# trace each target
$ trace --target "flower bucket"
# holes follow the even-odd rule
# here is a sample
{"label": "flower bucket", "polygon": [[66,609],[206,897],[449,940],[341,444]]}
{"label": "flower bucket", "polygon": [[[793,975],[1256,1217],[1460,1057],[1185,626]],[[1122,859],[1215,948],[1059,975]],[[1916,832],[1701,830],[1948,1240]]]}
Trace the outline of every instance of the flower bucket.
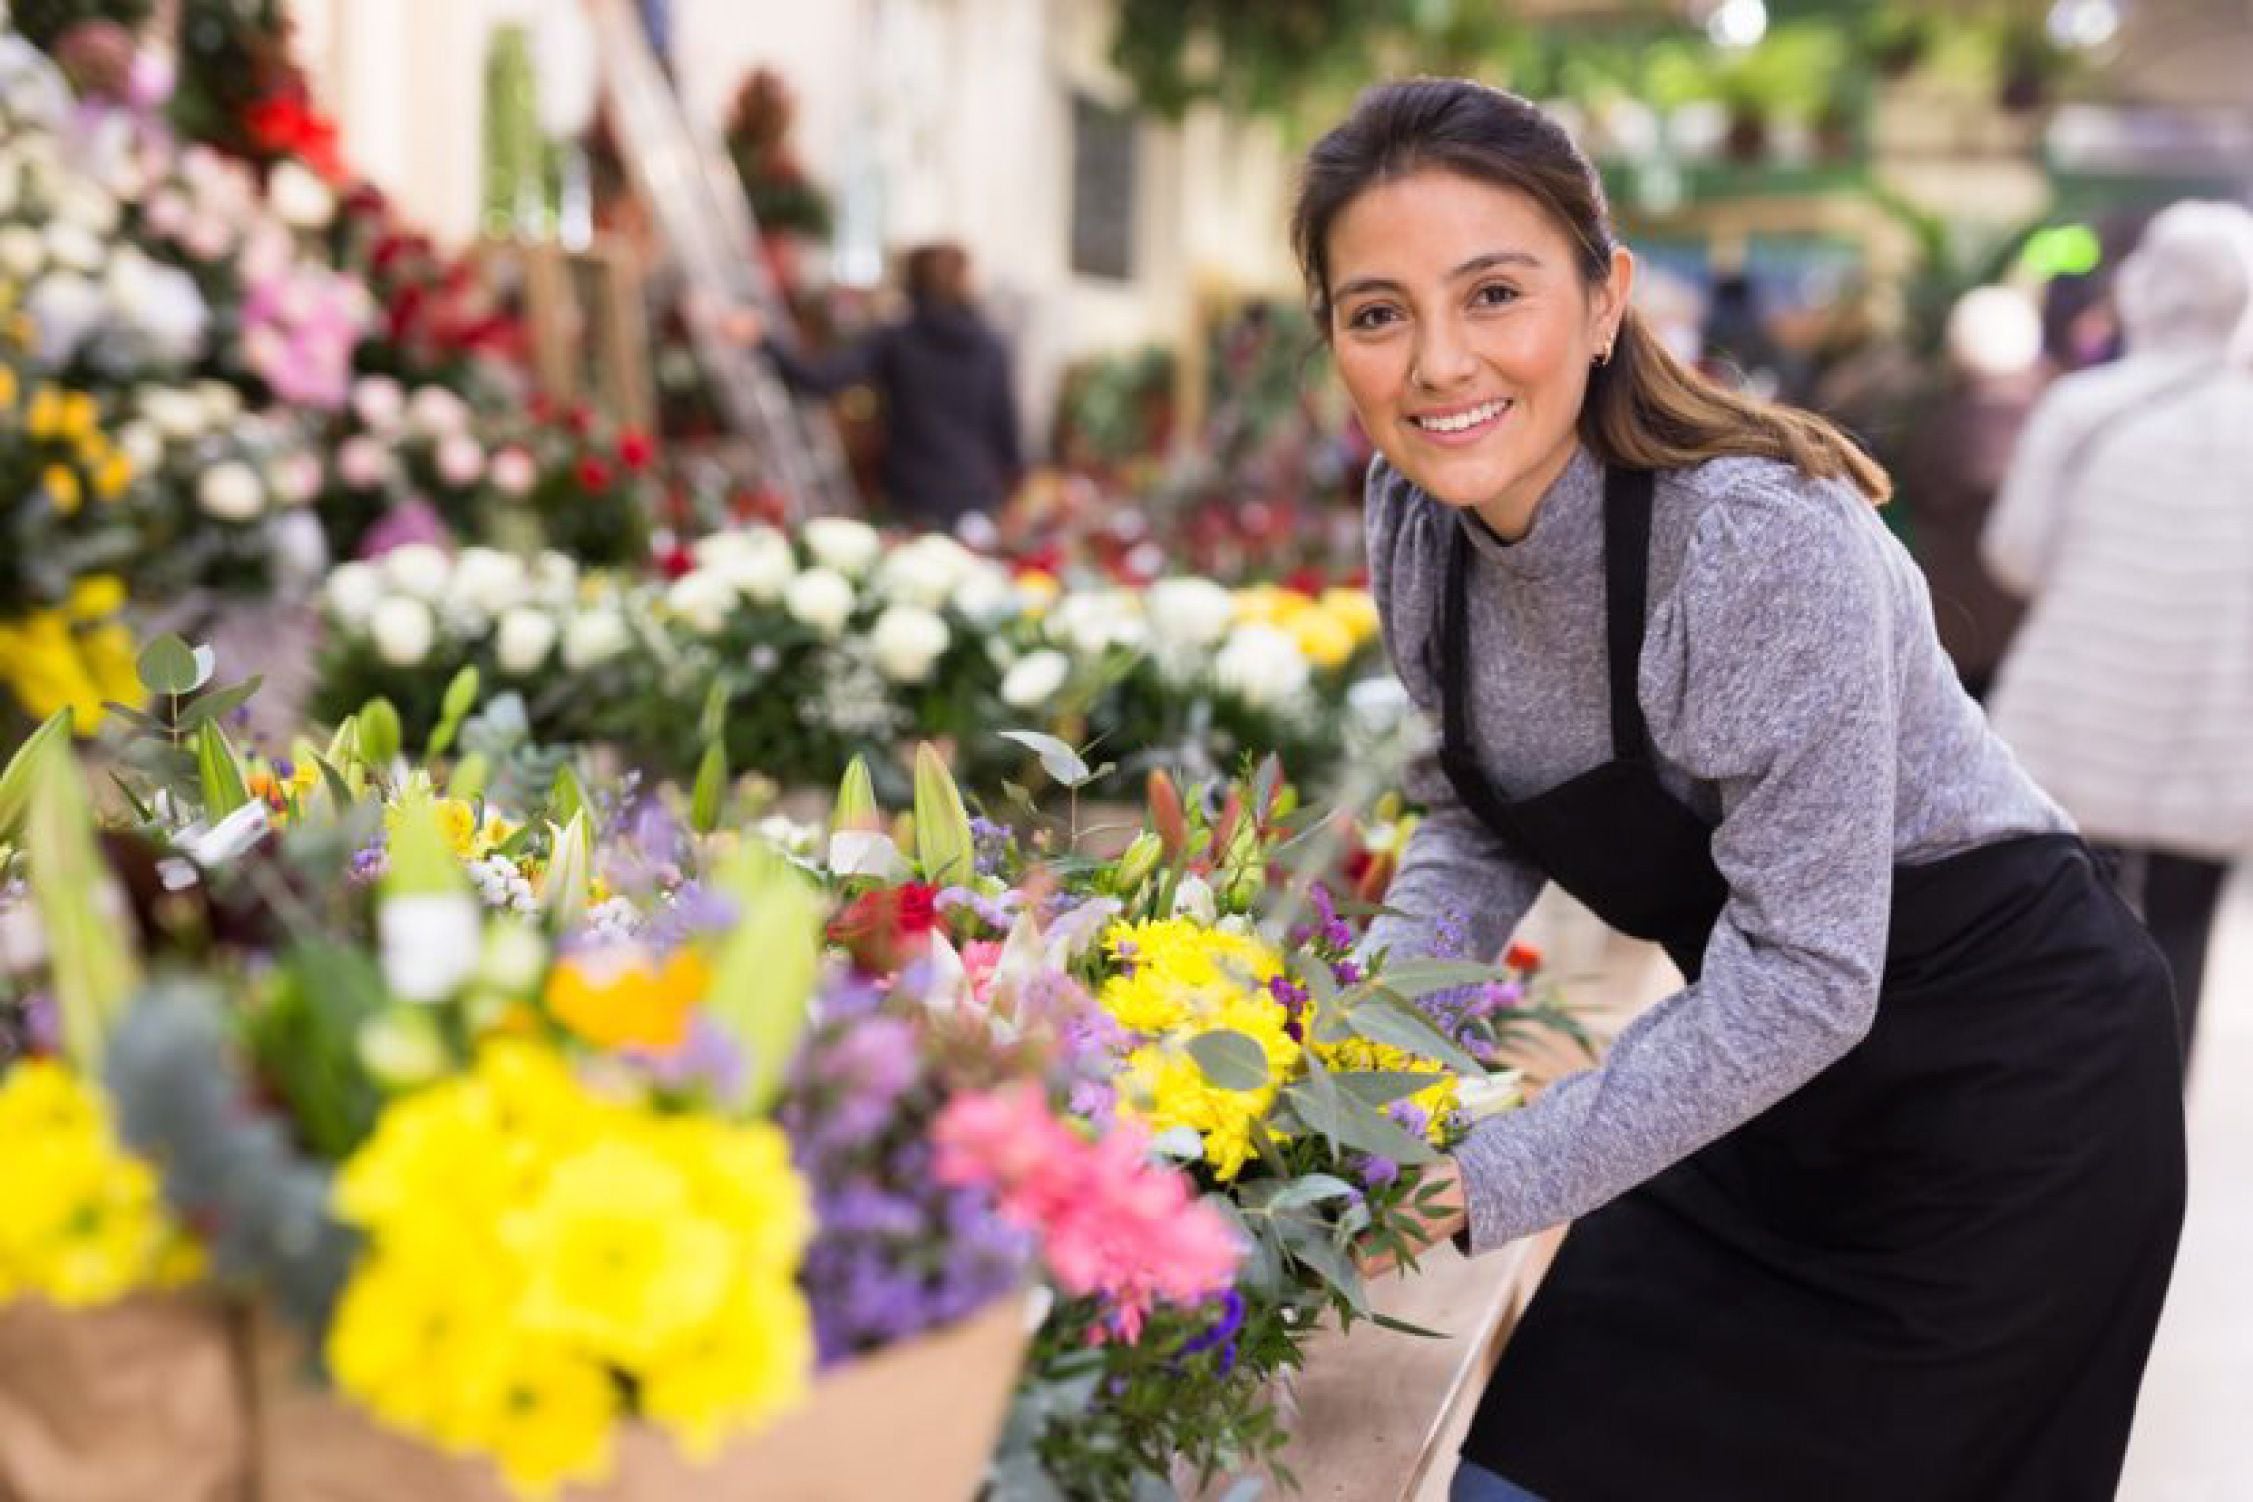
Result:
{"label": "flower bucket", "polygon": [[33,1297],[0,1304],[0,1496],[15,1502],[142,1502],[157,1496],[179,1502],[241,1502],[249,1495],[250,1427],[233,1323],[223,1305],[195,1294],[147,1294],[95,1310],[67,1311]]}
{"label": "flower bucket", "polygon": [[[824,1373],[803,1405],[762,1434],[724,1450],[707,1464],[692,1462],[654,1428],[637,1424],[622,1431],[613,1480],[598,1487],[566,1487],[563,1502],[672,1502],[691,1497],[713,1502],[815,1502],[967,1502],[982,1483],[1030,1337],[1023,1299],[1013,1294],[966,1321]],[[380,1427],[370,1418],[301,1379],[290,1342],[263,1339],[259,1365],[259,1499],[271,1502],[515,1502],[491,1465],[440,1453]]]}

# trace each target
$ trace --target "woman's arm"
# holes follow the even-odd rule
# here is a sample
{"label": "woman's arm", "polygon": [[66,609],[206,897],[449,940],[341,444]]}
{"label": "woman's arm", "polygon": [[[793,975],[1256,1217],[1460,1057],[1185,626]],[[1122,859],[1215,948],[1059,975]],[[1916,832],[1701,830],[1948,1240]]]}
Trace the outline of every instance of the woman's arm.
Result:
{"label": "woman's arm", "polygon": [[1474,1250],[1486,1250],[1592,1210],[1752,1118],[1834,1062],[1865,1034],[1875,1014],[1890,908],[1898,734],[1894,641],[1912,566],[1860,503],[1837,493],[1778,490],[1715,506],[1700,521],[1677,593],[1655,612],[1641,680],[1659,752],[1720,790],[1723,812],[1711,849],[1731,893],[1703,957],[1702,978],[1640,1017],[1617,1038],[1603,1065],[1554,1084],[1525,1109],[1481,1123],[1457,1150]]}
{"label": "woman's arm", "polygon": [[2028,420],[1981,536],[1981,559],[1992,579],[2019,598],[2031,598],[2040,590],[2055,551],[2072,482],[2070,466],[2081,444],[2082,424],[2072,412],[2075,384],[2070,379],[2047,394]]}

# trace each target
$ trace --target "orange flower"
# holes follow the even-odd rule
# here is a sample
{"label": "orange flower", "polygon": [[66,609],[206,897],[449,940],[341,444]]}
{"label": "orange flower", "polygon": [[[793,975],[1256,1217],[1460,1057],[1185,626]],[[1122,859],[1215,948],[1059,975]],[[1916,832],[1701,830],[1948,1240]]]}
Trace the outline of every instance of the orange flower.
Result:
{"label": "orange flower", "polygon": [[620,943],[584,951],[561,959],[551,970],[545,1000],[552,1016],[580,1038],[600,1048],[635,1047],[670,1051],[685,1042],[689,1018],[707,990],[708,971],[702,956],[683,948],[660,962],[638,944]]}

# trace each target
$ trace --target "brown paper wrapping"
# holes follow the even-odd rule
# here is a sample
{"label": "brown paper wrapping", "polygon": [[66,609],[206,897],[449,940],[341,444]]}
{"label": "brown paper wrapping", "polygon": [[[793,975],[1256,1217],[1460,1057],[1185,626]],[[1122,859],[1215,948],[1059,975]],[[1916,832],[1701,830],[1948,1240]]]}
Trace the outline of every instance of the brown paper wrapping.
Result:
{"label": "brown paper wrapping", "polygon": [[228,1311],[214,1299],[184,1293],[142,1295],[96,1311],[65,1311],[35,1297],[0,1304],[0,1498],[25,1502],[248,1502],[250,1436],[236,1328]]}
{"label": "brown paper wrapping", "polygon": [[[600,1488],[565,1488],[561,1502],[964,1502],[979,1488],[1008,1407],[1029,1335],[1022,1298],[1010,1295],[971,1319],[829,1372],[817,1382],[807,1402],[761,1435],[726,1449],[707,1466],[690,1463],[653,1427],[630,1424],[621,1435],[615,1477]],[[260,1502],[515,1502],[489,1463],[450,1457],[390,1431],[303,1379],[287,1342],[265,1337],[258,1365]]]}

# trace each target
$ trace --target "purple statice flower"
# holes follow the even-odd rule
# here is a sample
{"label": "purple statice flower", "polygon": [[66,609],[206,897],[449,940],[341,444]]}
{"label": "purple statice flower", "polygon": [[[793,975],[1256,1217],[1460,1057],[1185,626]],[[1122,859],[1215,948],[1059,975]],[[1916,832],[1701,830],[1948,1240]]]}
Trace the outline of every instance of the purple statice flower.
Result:
{"label": "purple statice flower", "polygon": [[660,948],[671,949],[698,938],[725,934],[733,929],[740,915],[738,905],[731,897],[691,879],[677,887],[651,921],[648,939]]}
{"label": "purple statice flower", "polygon": [[1303,1018],[1311,998],[1308,989],[1292,981],[1285,975],[1279,974],[1270,978],[1267,987],[1272,997],[1286,1009],[1285,1032],[1295,1042],[1304,1042]]}
{"label": "purple statice flower", "polygon": [[384,875],[388,864],[386,845],[380,840],[356,851],[351,858],[348,868],[348,881],[358,885],[373,884]]}
{"label": "purple statice flower", "polygon": [[1217,1373],[1223,1377],[1232,1371],[1238,1353],[1238,1337],[1246,1320],[1246,1305],[1239,1290],[1230,1287],[1223,1296],[1220,1316],[1213,1325],[1193,1336],[1182,1345],[1178,1356],[1186,1357],[1218,1349]]}
{"label": "purple statice flower", "polygon": [[1403,1099],[1394,1102],[1386,1108],[1386,1114],[1409,1135],[1421,1139],[1430,1126],[1430,1118],[1427,1111],[1410,1100]]}
{"label": "purple statice flower", "polygon": [[1393,1159],[1377,1155],[1367,1155],[1361,1158],[1357,1166],[1358,1176],[1366,1189],[1373,1191],[1387,1187],[1399,1179],[1399,1164]]}
{"label": "purple statice flower", "polygon": [[940,890],[935,899],[935,907],[943,914],[951,915],[955,910],[967,907],[987,931],[1006,934],[1013,926],[1024,899],[1023,893],[1013,890],[1005,891],[996,897],[988,898],[967,887],[951,886]]}
{"label": "purple statice flower", "polygon": [[691,1019],[685,1039],[672,1050],[628,1050],[625,1055],[662,1088],[677,1091],[701,1090],[715,1103],[728,1108],[742,1103],[748,1082],[747,1060],[739,1043],[723,1026],[701,1011]]}
{"label": "purple statice flower", "polygon": [[1333,978],[1337,984],[1343,987],[1350,987],[1360,984],[1366,976],[1359,962],[1349,958],[1342,958],[1329,962]]}
{"label": "purple statice flower", "polygon": [[604,873],[612,886],[621,891],[643,895],[679,884],[689,848],[686,830],[658,798],[644,797],[631,804],[605,854]]}
{"label": "purple statice flower", "polygon": [[973,816],[970,821],[970,830],[973,842],[974,870],[980,876],[1001,875],[1008,864],[1014,843],[1014,834],[1008,826],[980,816]]}
{"label": "purple statice flower", "polygon": [[1309,892],[1310,899],[1318,915],[1317,936],[1322,945],[1332,952],[1344,952],[1352,949],[1355,941],[1351,926],[1339,916],[1333,899],[1325,884],[1317,882],[1312,885]]}

